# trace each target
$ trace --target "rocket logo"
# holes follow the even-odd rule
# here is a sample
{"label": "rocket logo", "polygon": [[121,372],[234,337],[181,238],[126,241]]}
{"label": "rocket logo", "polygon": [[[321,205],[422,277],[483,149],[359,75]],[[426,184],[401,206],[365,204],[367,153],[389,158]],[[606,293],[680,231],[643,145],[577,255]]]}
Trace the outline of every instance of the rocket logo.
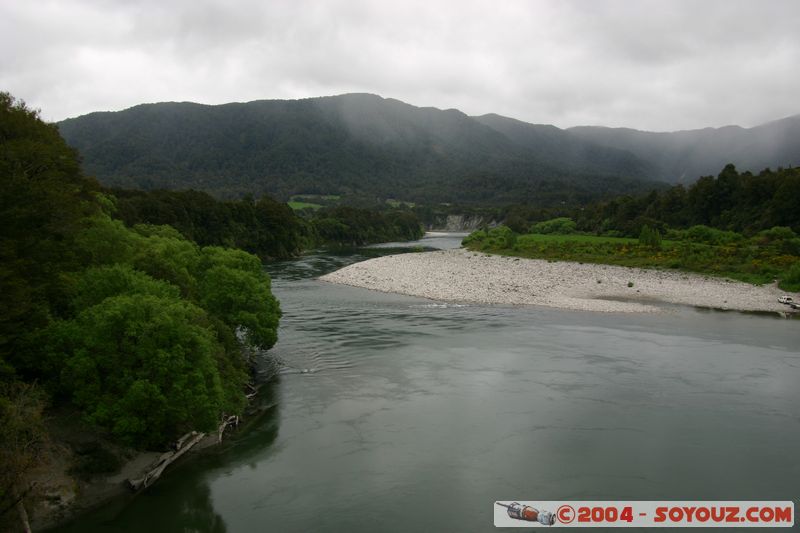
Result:
{"label": "rocket logo", "polygon": [[530,506],[523,506],[517,502],[513,502],[509,504],[505,504],[500,502],[496,502],[497,505],[506,508],[509,517],[518,520],[532,522],[537,522],[543,525],[552,526],[555,522],[556,518],[554,514],[548,511],[541,511]]}

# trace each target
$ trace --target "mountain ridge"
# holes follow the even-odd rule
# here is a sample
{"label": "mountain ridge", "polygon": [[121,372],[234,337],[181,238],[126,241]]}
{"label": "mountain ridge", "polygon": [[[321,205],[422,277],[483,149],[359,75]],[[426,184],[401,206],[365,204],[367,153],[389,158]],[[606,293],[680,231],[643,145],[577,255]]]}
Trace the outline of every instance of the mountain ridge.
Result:
{"label": "mountain ridge", "polygon": [[[533,124],[494,114],[472,117],[456,109],[414,106],[401,101],[368,93],[349,94],[291,100],[259,100],[214,105],[185,102],[142,104],[120,111],[95,112],[57,123],[66,141],[81,153],[86,171],[108,186],[141,188],[200,189],[222,197],[269,193],[285,200],[293,194],[362,194],[424,202],[575,203],[600,196],[642,191],[665,186],[660,181],[677,181],[670,151],[666,160],[656,153],[664,148],[643,141],[638,129],[625,133],[601,127],[561,129],[551,125]],[[761,137],[775,136],[776,128],[767,127]],[[707,171],[717,172],[728,160]],[[792,120],[780,127],[791,130]],[[765,158],[760,151],[754,159]]]}
{"label": "mountain ridge", "polygon": [[657,178],[672,183],[691,183],[701,176],[716,174],[724,165],[731,163],[741,170],[756,172],[772,167],[791,167],[800,164],[800,113],[748,128],[736,125],[669,132],[650,132],[627,128],[611,128],[600,126],[580,126],[565,130],[582,139],[608,147],[625,150],[654,164]]}

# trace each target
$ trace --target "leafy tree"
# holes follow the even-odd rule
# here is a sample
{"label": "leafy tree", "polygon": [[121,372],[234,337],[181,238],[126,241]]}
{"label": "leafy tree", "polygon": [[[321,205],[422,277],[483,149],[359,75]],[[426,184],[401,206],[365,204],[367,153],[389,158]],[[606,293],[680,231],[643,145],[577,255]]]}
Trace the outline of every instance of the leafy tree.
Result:
{"label": "leafy tree", "polygon": [[281,314],[278,302],[271,294],[269,277],[264,271],[260,261],[252,255],[236,250],[228,250],[217,247],[207,247],[202,250],[203,272],[200,279],[200,300],[204,308],[221,319],[226,324],[232,328],[244,328],[247,339],[251,344],[264,349],[272,347],[276,343],[278,322]]}
{"label": "leafy tree", "polygon": [[[3,418],[3,438],[16,439],[11,408],[23,401],[35,429],[46,390],[55,404],[69,402],[81,409],[88,420],[135,446],[158,446],[185,430],[213,428],[221,413],[240,413],[245,403],[243,387],[247,377],[247,363],[235,332],[241,328],[250,342],[265,348],[274,345],[280,311],[258,257],[243,252],[214,248],[204,249],[173,228],[138,219],[130,228],[111,215],[131,209],[111,196],[99,194],[96,184],[81,175],[76,152],[65,145],[55,128],[6,94],[0,94],[0,222],[5,226],[0,238],[0,411]],[[203,230],[213,227],[196,208],[183,218]],[[37,402],[30,403],[25,382],[38,381]],[[213,200],[203,205],[216,209],[220,204]],[[172,212],[180,211],[181,202],[174,202]],[[281,224],[282,217],[269,223]]]}
{"label": "leafy tree", "polygon": [[334,208],[320,209],[312,222],[315,231],[322,243],[343,246],[358,246],[376,242],[380,242],[418,239],[424,234],[423,229],[417,217],[413,213],[404,211],[396,211],[380,212],[344,206]]}
{"label": "leafy tree", "polygon": [[79,311],[97,305],[107,298],[114,296],[139,294],[171,299],[179,299],[180,292],[178,287],[162,280],[157,280],[143,272],[136,270],[129,264],[116,263],[116,264],[92,267],[83,272],[77,281],[73,301],[74,308]]}
{"label": "leafy tree", "polygon": [[514,212],[508,216],[504,222],[504,224],[516,233],[522,234],[527,233],[529,227],[527,221],[520,213]]}
{"label": "leafy tree", "polygon": [[40,121],[39,112],[28,109],[24,102],[18,101],[8,94],[0,92],[0,228],[0,309],[0,357],[12,363],[21,348],[22,338],[32,329],[45,326],[53,314],[61,311],[68,299],[58,273],[77,267],[78,262],[70,245],[71,237],[79,230],[84,217],[95,210],[92,200],[92,191],[96,190],[96,183],[81,176],[76,153],[61,139],[55,126]]}
{"label": "leafy tree", "polygon": [[102,213],[95,216],[89,217],[84,221],[84,228],[73,236],[73,248],[83,265],[97,265],[119,263],[131,263],[141,243],[141,239],[136,233],[129,231],[121,221],[112,219],[109,215]]}
{"label": "leafy tree", "polygon": [[217,353],[222,351],[204,311],[196,306],[177,298],[135,294],[109,297],[81,312],[73,319],[54,324],[49,331],[49,352],[62,361],[60,388],[76,405],[84,410],[89,420],[130,443],[147,446],[158,445],[189,429],[207,430],[212,428],[223,409],[223,387],[216,364]]}
{"label": "leafy tree", "polygon": [[136,225],[133,231],[145,238],[139,239],[133,262],[135,267],[157,279],[165,280],[180,288],[183,295],[191,297],[195,294],[197,281],[194,275],[198,269],[200,258],[199,247],[194,243],[185,239],[172,228],[158,230],[152,226],[142,226]]}
{"label": "leafy tree", "polygon": [[628,236],[637,236],[642,226],[646,224],[663,232],[667,229],[684,229],[694,225],[741,233],[747,236],[777,226],[787,227],[800,233],[800,168],[765,169],[757,175],[746,173],[739,174],[732,165],[727,165],[717,178],[710,176],[702,177],[687,189],[680,185],[664,191],[658,191],[639,197],[628,196],[591,204],[572,210],[570,214],[578,223],[578,230],[600,233],[614,230]]}

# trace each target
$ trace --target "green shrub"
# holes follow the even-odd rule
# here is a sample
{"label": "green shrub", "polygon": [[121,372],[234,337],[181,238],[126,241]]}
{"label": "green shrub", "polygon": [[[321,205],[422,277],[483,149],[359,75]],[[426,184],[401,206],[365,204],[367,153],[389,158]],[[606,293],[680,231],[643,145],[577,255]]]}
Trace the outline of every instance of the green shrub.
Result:
{"label": "green shrub", "polygon": [[503,248],[513,248],[516,241],[516,235],[509,227],[500,225],[488,231],[488,241],[492,247]]}
{"label": "green shrub", "polygon": [[703,225],[696,225],[687,229],[683,234],[683,239],[688,241],[712,245],[718,245],[732,243],[743,240],[743,236],[738,233],[730,231],[725,231],[713,228]]}
{"label": "green shrub", "polygon": [[534,250],[537,245],[537,239],[535,235],[521,235],[517,237],[516,242],[516,247],[521,250]]}
{"label": "green shrub", "polygon": [[481,242],[487,238],[487,232],[484,230],[476,230],[471,233],[465,237],[462,241],[462,246],[466,246],[471,243],[476,242]]}
{"label": "green shrub", "polygon": [[770,229],[760,232],[753,238],[753,242],[761,246],[769,246],[774,249],[777,253],[800,256],[800,238],[791,228],[783,226],[777,226]]}
{"label": "green shrub", "polygon": [[560,217],[534,224],[530,230],[531,233],[546,234],[570,234],[575,232],[577,225],[572,219],[565,217]]}
{"label": "green shrub", "polygon": [[651,228],[647,225],[644,225],[641,230],[639,237],[639,243],[644,246],[647,246],[654,249],[660,249],[662,240],[660,232],[656,229]]}
{"label": "green shrub", "polygon": [[800,291],[800,261],[796,261],[783,276],[779,285],[782,289],[795,292]]}
{"label": "green shrub", "polygon": [[784,226],[776,226],[758,233],[759,237],[768,242],[787,240],[797,238],[798,236],[791,228]]}

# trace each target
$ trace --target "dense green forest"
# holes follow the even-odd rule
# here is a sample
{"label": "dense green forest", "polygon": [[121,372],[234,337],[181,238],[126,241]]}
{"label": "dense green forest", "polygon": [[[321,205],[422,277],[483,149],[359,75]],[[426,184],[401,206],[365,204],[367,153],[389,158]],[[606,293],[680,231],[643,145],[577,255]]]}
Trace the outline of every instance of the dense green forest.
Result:
{"label": "dense green forest", "polygon": [[347,206],[331,206],[312,211],[305,217],[299,216],[285,204],[264,196],[257,200],[247,197],[241,200],[219,201],[206,193],[197,191],[139,191],[112,189],[110,193],[114,195],[115,215],[131,227],[137,224],[156,224],[173,226],[186,238],[204,246],[225,246],[239,248],[255,254],[264,260],[287,259],[311,248],[355,246],[379,242],[419,239],[424,234],[417,215],[407,209],[384,208],[380,211]]}
{"label": "dense green forest", "polygon": [[415,107],[398,101],[365,94],[350,95],[289,101],[260,101],[212,106],[189,103],[145,104],[115,113],[95,113],[61,122],[58,127],[69,143],[80,151],[87,171],[107,186],[141,189],[202,190],[221,198],[270,195],[284,202],[294,195],[365,195],[423,203],[456,202],[473,205],[501,205],[521,201],[540,206],[563,202],[573,205],[599,197],[653,188],[651,167],[630,153],[589,143],[552,127],[542,127],[541,135],[549,142],[518,142],[487,123],[457,111]]}
{"label": "dense green forest", "polygon": [[727,165],[716,177],[704,176],[688,187],[681,185],[636,196],[627,195],[578,207],[563,206],[540,209],[527,206],[515,206],[505,211],[505,224],[518,233],[525,233],[533,223],[559,217],[568,217],[575,221],[577,231],[616,236],[637,237],[645,224],[657,229],[663,234],[670,229],[684,229],[696,225],[703,225],[722,230],[738,232],[748,236],[776,226],[785,226],[800,234],[800,168],[765,169],[757,174],[747,172],[739,173],[733,165]]}
{"label": "dense green forest", "polygon": [[108,191],[115,197],[115,215],[129,227],[139,224],[169,225],[176,229],[186,238],[204,246],[212,245],[240,248],[257,255],[265,260],[289,258],[312,246],[315,241],[312,227],[304,220],[297,216],[286,204],[277,202],[266,195],[257,200],[250,197],[237,201],[218,201],[207,193],[196,191],[142,191],[114,189]]}
{"label": "dense green forest", "polygon": [[737,172],[733,165],[727,165],[717,177],[705,176],[687,188],[682,185],[640,196],[625,196],[576,208],[535,209],[519,206],[509,209],[505,217],[505,225],[494,229],[474,232],[463,243],[471,249],[526,257],[616,264],[628,266],[673,268],[724,276],[755,283],[767,283],[777,278],[785,290],[800,290],[800,168],[761,171],[758,175]]}
{"label": "dense green forest", "polygon": [[561,204],[580,205],[599,198],[649,191],[660,183],[688,183],[733,161],[741,168],[756,171],[765,167],[800,165],[800,115],[746,129],[735,126],[676,132],[653,133],[621,128],[580,127],[563,130],[551,125],[533,124],[493,114],[471,117],[453,109],[422,108],[368,94],[350,94],[341,96],[280,101],[259,101],[211,106],[189,103],[144,104],[119,112],[94,113],[61,122],[59,126],[67,141],[82,153],[87,171],[109,186],[143,189],[200,189],[222,198],[237,198],[248,193],[258,197],[266,193],[286,202],[292,195],[369,195],[428,204],[445,202],[498,207],[517,202],[539,207]]}
{"label": "dense green forest", "polygon": [[678,186],[637,197],[626,196],[607,202],[591,204],[578,212],[575,217],[579,229],[597,232],[616,230],[628,235],[637,235],[643,225],[647,224],[663,232],[670,228],[683,229],[695,225],[705,225],[723,230],[741,232],[748,235],[777,226],[787,226],[800,233],[800,167],[772,170],[767,169],[757,174],[747,172],[739,173],[733,165],[727,165],[716,177],[704,176],[688,187]]}
{"label": "dense green forest", "polygon": [[114,198],[103,195],[96,183],[82,174],[76,152],[63,141],[54,125],[44,123],[36,113],[6,93],[0,93],[0,266],[0,456],[0,509],[5,509],[29,488],[22,485],[23,472],[40,461],[48,440],[43,410],[58,407],[76,411],[85,421],[120,442],[137,447],[159,447],[186,431],[214,429],[223,414],[239,414],[245,404],[244,385],[250,378],[245,348],[270,348],[275,342],[280,311],[260,259],[243,251],[194,243],[169,226],[138,224],[128,227],[114,217]]}

